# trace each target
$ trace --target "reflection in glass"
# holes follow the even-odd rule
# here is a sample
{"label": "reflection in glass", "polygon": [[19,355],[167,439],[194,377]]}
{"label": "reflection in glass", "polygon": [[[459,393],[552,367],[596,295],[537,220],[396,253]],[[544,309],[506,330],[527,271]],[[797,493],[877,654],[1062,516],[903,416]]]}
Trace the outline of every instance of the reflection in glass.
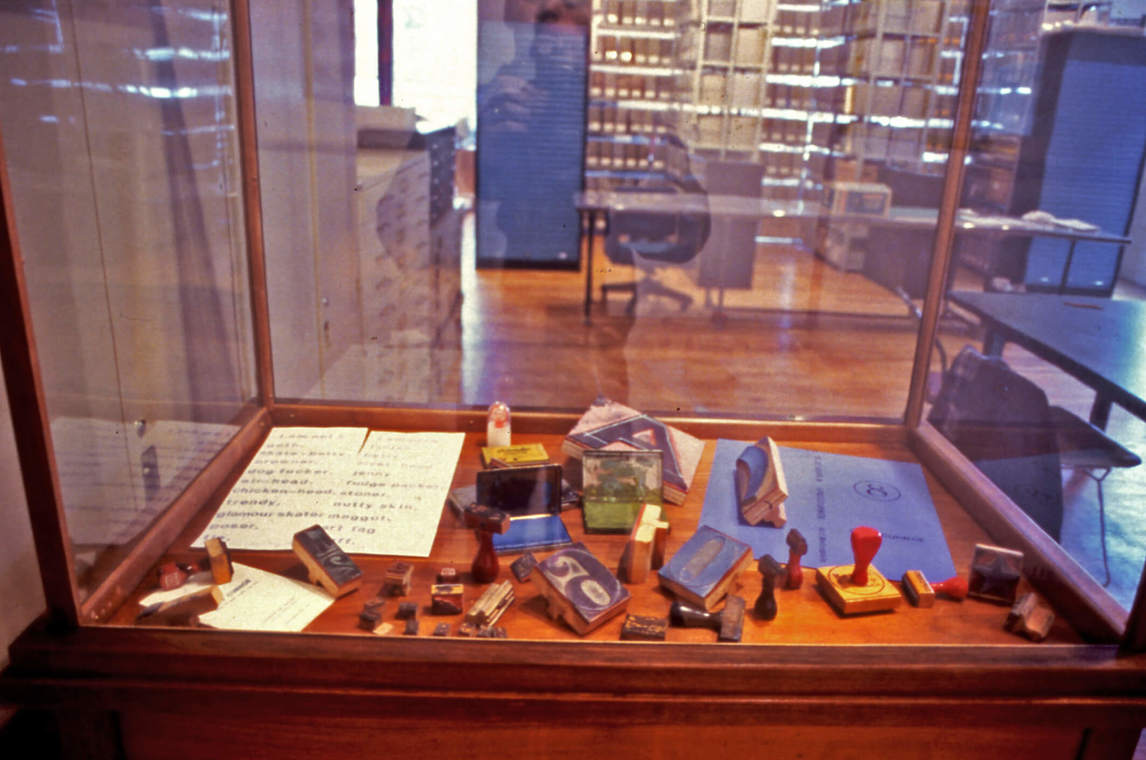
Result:
{"label": "reflection in glass", "polygon": [[[1146,553],[1146,538],[1137,509],[1146,486],[1140,455],[1146,448],[1146,306],[1141,272],[1143,246],[1130,242],[1146,138],[1146,104],[1121,105],[1126,93],[1146,85],[1146,38],[1117,29],[1075,25],[1073,19],[1016,9],[1002,3],[993,26],[976,105],[974,148],[968,163],[955,265],[941,337],[952,359],[929,419],[1042,529],[1060,545],[1126,609],[1132,604]],[[1029,35],[1019,33],[1030,24],[1036,25]]]}
{"label": "reflection in glass", "polygon": [[7,3],[0,22],[3,54],[0,82],[0,123],[13,193],[17,235],[25,262],[30,301],[66,514],[75,547],[81,592],[87,594],[110,564],[104,548],[125,545],[145,529],[231,436],[230,422],[254,392],[248,286],[234,116],[229,15],[215,3],[153,3],[111,7],[57,2]]}

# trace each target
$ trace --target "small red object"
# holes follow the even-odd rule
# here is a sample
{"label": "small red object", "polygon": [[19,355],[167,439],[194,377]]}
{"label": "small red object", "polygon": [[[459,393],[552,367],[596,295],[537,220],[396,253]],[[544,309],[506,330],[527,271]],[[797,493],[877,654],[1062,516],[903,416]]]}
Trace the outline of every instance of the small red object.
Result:
{"label": "small red object", "polygon": [[866,586],[868,582],[868,569],[882,542],[882,534],[876,529],[866,526],[861,526],[854,529],[851,535],[851,542],[855,560],[851,583],[858,586]]}
{"label": "small red object", "polygon": [[184,571],[174,562],[166,562],[159,569],[159,585],[161,589],[166,590],[176,589],[182,586],[187,579],[188,574]]}
{"label": "small red object", "polygon": [[933,590],[938,593],[942,593],[957,601],[961,601],[965,599],[968,593],[968,581],[959,575],[931,585]]}
{"label": "small red object", "polygon": [[786,578],[784,587],[788,589],[797,589],[801,587],[803,579],[803,574],[800,562],[802,556],[807,553],[807,545],[806,541],[800,532],[794,528],[789,531],[786,539],[789,549]]}

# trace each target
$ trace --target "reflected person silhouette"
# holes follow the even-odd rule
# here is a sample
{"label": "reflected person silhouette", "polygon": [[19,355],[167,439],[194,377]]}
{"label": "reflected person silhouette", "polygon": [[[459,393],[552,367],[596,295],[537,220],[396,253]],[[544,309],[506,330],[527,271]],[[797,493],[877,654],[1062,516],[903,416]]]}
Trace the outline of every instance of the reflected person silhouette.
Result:
{"label": "reflected person silhouette", "polygon": [[479,214],[479,227],[492,222],[505,240],[479,230],[478,263],[576,266],[578,251],[578,217],[573,204],[574,194],[580,190],[584,141],[584,110],[589,12],[586,1],[515,2],[506,4],[505,18],[513,34],[516,55],[479,89],[479,201],[497,201],[494,213]]}

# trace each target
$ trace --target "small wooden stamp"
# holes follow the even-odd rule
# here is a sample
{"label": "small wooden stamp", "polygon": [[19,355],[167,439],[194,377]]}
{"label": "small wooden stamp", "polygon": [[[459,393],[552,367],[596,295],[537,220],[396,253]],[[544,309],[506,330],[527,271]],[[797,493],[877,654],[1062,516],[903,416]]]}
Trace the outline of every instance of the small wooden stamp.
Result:
{"label": "small wooden stamp", "polygon": [[630,593],[608,569],[582,543],[559,551],[540,562],[532,576],[533,583],[548,602],[548,613],[551,619],[561,619],[579,634],[584,634],[600,626],[613,617],[625,611],[630,599]]}
{"label": "small wooden stamp", "polygon": [[1050,608],[1040,603],[1034,592],[1028,592],[1019,598],[1012,607],[1005,622],[1004,627],[1008,630],[1024,636],[1036,642],[1042,641],[1048,636],[1055,619],[1054,615]]}
{"label": "small wooden stamp", "polygon": [[724,608],[720,613],[721,625],[718,634],[718,641],[737,643],[741,640],[746,601],[741,597],[736,595],[727,595]]}
{"label": "small wooden stamp", "polygon": [[882,535],[874,528],[862,526],[853,530],[851,540],[855,561],[853,565],[821,567],[817,569],[817,581],[822,594],[831,605],[841,615],[860,614],[892,610],[901,605],[902,595],[871,563],[882,542]]}
{"label": "small wooden stamp", "polygon": [[431,614],[438,615],[456,615],[463,613],[463,598],[464,586],[459,583],[440,583],[431,585]]}
{"label": "small wooden stamp", "polygon": [[432,633],[433,636],[438,637],[445,637],[449,636],[450,630],[450,624],[442,622],[436,625]]}
{"label": "small wooden stamp", "polygon": [[436,579],[437,583],[444,584],[449,583],[451,584],[460,582],[459,575],[455,567],[448,566],[440,569],[437,574]]}
{"label": "small wooden stamp", "polygon": [[307,569],[311,581],[319,584],[337,599],[361,587],[363,576],[361,569],[342,551],[321,526],[315,525],[295,534],[292,543],[292,549]]}
{"label": "small wooden stamp", "polygon": [[765,436],[754,444],[746,448],[736,460],[734,477],[737,501],[742,516],[749,525],[756,525],[766,522],[778,528],[787,524],[784,503],[789,494],[777,447],[770,437]]}
{"label": "small wooden stamp", "polygon": [[741,638],[745,606],[744,598],[734,595],[729,595],[724,609],[720,612],[712,612],[679,600],[674,601],[670,609],[670,619],[674,625],[685,627],[702,627],[712,629],[718,633],[718,641],[731,642],[739,642]]}
{"label": "small wooden stamp", "polygon": [[215,610],[223,599],[223,594],[217,584],[167,601],[149,605],[140,611],[135,621],[137,625],[162,626],[197,625],[201,614]]}
{"label": "small wooden stamp", "polygon": [[479,627],[494,625],[505,611],[515,601],[515,595],[511,581],[506,580],[499,584],[491,585],[474,603],[467,612],[465,621]]}
{"label": "small wooden stamp", "polygon": [[395,615],[396,619],[408,619],[416,617],[418,610],[418,604],[415,602],[401,602]]}
{"label": "small wooden stamp", "polygon": [[467,622],[460,623],[456,634],[460,637],[475,637],[478,631],[477,625]]}
{"label": "small wooden stamp", "polygon": [[383,580],[383,592],[391,596],[405,596],[409,594],[412,586],[413,567],[410,563],[399,561],[387,568]]}
{"label": "small wooden stamp", "polygon": [[789,550],[784,587],[790,590],[801,588],[803,580],[803,573],[801,565],[801,558],[808,552],[808,546],[806,540],[798,529],[793,528],[788,532],[786,540]]}
{"label": "small wooden stamp", "polygon": [[1008,604],[1014,603],[1022,569],[1023,556],[1021,552],[996,546],[977,544],[974,549],[968,586],[968,595],[985,600]]}
{"label": "small wooden stamp", "polygon": [[778,609],[775,597],[775,587],[778,578],[784,576],[784,570],[776,560],[769,554],[765,554],[757,563],[757,567],[762,577],[762,586],[761,591],[754,605],[754,615],[763,620],[772,620],[776,617]]}
{"label": "small wooden stamp", "polygon": [[394,624],[389,622],[381,622],[374,628],[373,633],[376,635],[382,636],[389,635],[395,628]]}
{"label": "small wooden stamp", "polygon": [[510,517],[508,513],[481,505],[471,504],[464,509],[465,526],[475,528],[479,541],[479,548],[471,566],[471,575],[476,583],[490,583],[497,579],[499,568],[498,557],[494,547],[492,537],[494,533],[506,533],[510,524]]}
{"label": "small wooden stamp", "polygon": [[158,573],[158,583],[160,588],[164,590],[172,590],[183,586],[188,577],[188,573],[183,570],[174,562],[167,562],[160,566]]}
{"label": "small wooden stamp", "polygon": [[753,559],[752,549],[749,545],[703,524],[658,572],[660,584],[681,599],[708,610],[712,610],[732,587],[741,572],[749,567]]}
{"label": "small wooden stamp", "polygon": [[508,636],[506,628],[502,626],[486,626],[479,629],[476,634],[476,638],[485,638],[506,639]]}
{"label": "small wooden stamp", "polygon": [[627,583],[643,583],[647,578],[650,571],[663,565],[665,547],[669,530],[669,523],[663,520],[663,508],[657,504],[646,503],[641,506],[629,535],[628,543],[623,551],[618,576]]}
{"label": "small wooden stamp", "polygon": [[385,601],[382,597],[377,596],[366,602],[359,614],[358,627],[364,630],[373,631],[381,621],[384,607]]}
{"label": "small wooden stamp", "polygon": [[214,583],[218,585],[222,585],[230,582],[233,576],[233,564],[229,550],[222,538],[215,537],[206,539],[205,546]]}
{"label": "small wooden stamp", "polygon": [[903,593],[912,605],[921,608],[929,608],[934,605],[936,593],[921,571],[917,570],[909,570],[904,573],[901,581]]}
{"label": "small wooden stamp", "polygon": [[667,619],[648,616],[642,616],[627,614],[621,630],[620,639],[625,640],[650,641],[665,640],[668,623]]}
{"label": "small wooden stamp", "polygon": [[531,573],[538,563],[535,557],[531,552],[526,551],[523,555],[511,563],[511,571],[517,580],[523,583],[528,580]]}
{"label": "small wooden stamp", "polygon": [[410,617],[405,619],[405,626],[403,631],[403,635],[412,636],[418,635],[419,629],[419,620],[415,617]]}

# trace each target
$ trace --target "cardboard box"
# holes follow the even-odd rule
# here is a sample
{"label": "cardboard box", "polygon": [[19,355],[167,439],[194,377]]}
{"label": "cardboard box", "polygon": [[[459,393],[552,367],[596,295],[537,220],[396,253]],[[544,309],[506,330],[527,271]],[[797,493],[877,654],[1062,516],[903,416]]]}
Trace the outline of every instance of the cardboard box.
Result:
{"label": "cardboard box", "polygon": [[891,203],[891,190],[889,186],[879,183],[847,182],[835,181],[826,184],[826,205],[832,214],[859,214],[884,217],[888,215]]}

